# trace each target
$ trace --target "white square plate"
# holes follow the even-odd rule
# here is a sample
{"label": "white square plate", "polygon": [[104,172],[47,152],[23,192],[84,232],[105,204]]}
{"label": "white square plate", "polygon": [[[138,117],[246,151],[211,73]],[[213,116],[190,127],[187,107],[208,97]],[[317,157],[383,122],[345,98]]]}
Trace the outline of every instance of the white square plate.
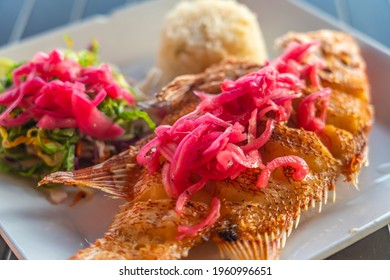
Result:
{"label": "white square plate", "polygon": [[[281,259],[323,259],[382,227],[390,222],[390,150],[388,146],[390,142],[390,115],[388,111],[390,104],[390,84],[387,80],[390,76],[390,56],[388,50],[355,31],[348,29],[322,14],[289,1],[248,0],[244,2],[257,14],[262,28],[269,52],[273,56],[273,40],[289,31],[308,31],[324,28],[342,29],[356,37],[361,45],[363,55],[367,61],[369,77],[372,85],[372,93],[376,114],[376,121],[370,139],[369,167],[363,169],[359,179],[359,191],[344,183],[338,184],[336,203],[328,202],[320,214],[309,212],[305,214],[298,228],[292,232],[281,255]],[[122,201],[110,199],[99,192],[89,200],[80,202],[71,208],[68,203],[53,206],[40,191],[31,187],[31,182],[4,174],[0,174],[0,233],[19,259],[67,259],[79,250],[103,235]],[[36,52],[65,47],[64,34],[69,35],[75,41],[75,49],[85,48],[93,37],[99,41],[101,48],[101,59],[117,65],[133,78],[141,78],[154,61],[163,16],[178,1],[172,0],[148,1],[148,2],[116,11],[108,17],[100,16],[29,39],[16,45],[9,46],[0,50],[0,55],[19,60],[29,59]],[[190,253],[190,258],[219,258],[213,246],[207,244]]]}

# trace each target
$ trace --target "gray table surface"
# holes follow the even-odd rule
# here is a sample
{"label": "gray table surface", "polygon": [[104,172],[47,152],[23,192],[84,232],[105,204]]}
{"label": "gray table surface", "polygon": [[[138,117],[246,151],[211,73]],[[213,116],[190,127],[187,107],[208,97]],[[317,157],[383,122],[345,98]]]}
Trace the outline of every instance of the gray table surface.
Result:
{"label": "gray table surface", "polygon": [[[0,0],[0,47],[40,33],[50,29],[58,27],[84,19],[96,14],[108,14],[114,9],[127,5],[135,5],[140,2],[153,0],[28,0]],[[318,8],[349,25],[365,33],[386,47],[390,48],[390,4],[390,0],[375,0],[371,1],[361,0],[296,0]],[[386,226],[329,257],[330,260],[390,260],[390,226]],[[0,260],[17,259],[2,238],[0,236]],[[378,15],[375,19],[363,17],[367,10]],[[50,9],[50,13],[45,12]]]}

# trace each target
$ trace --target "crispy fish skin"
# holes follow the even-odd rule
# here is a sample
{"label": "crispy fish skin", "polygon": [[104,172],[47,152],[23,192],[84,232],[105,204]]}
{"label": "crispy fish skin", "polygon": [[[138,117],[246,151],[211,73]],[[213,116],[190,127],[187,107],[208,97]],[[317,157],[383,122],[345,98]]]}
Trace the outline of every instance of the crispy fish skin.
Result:
{"label": "crispy fish skin", "polygon": [[[129,200],[115,217],[108,233],[89,247],[76,254],[73,258],[82,259],[99,258],[108,259],[179,258],[186,255],[189,248],[210,237],[219,247],[222,257],[230,259],[279,259],[280,252],[293,228],[298,224],[301,212],[318,204],[320,209],[327,202],[328,190],[335,190],[335,180],[342,174],[347,181],[354,182],[359,170],[366,160],[368,135],[373,121],[373,109],[370,104],[370,97],[368,81],[365,71],[365,64],[353,39],[349,36],[340,32],[321,30],[316,32],[306,33],[291,33],[279,40],[279,44],[283,46],[292,41],[307,42],[313,40],[320,40],[318,56],[324,60],[325,66],[319,73],[322,85],[332,88],[327,112],[326,125],[321,134],[297,128],[294,111],[288,124],[277,124],[270,139],[262,148],[261,152],[266,162],[280,156],[291,155],[298,155],[306,161],[310,168],[309,174],[302,181],[295,181],[292,177],[294,170],[290,168],[278,168],[273,172],[266,188],[259,190],[255,185],[260,170],[248,169],[235,179],[208,183],[205,189],[198,195],[194,196],[186,206],[196,205],[205,210],[194,210],[195,219],[173,215],[168,215],[162,220],[158,213],[173,213],[174,204],[164,191],[159,174],[151,176],[141,167],[136,164],[126,169],[124,163],[134,163],[135,149],[132,159],[116,159],[95,169],[87,169],[81,177],[77,172],[47,175],[41,183],[58,182],[94,187]],[[199,102],[198,97],[191,93],[195,90],[218,94],[220,85],[225,78],[233,80],[249,72],[254,71],[260,67],[254,64],[236,61],[229,61],[211,67],[201,74],[178,77],[157,96],[160,101],[169,104],[171,113],[166,116],[162,123],[171,124],[181,116],[193,110]],[[182,241],[176,240],[175,234],[178,223],[193,224],[206,214],[211,188],[215,190],[222,204],[218,222],[183,245]],[[165,227],[165,222],[169,224],[169,234],[165,235],[163,240],[156,241],[154,234]],[[309,94],[317,90],[309,86],[303,92]],[[146,211],[148,218],[141,220],[140,215]],[[114,179],[118,169],[123,172],[121,176]],[[158,205],[149,207],[155,200]],[[294,101],[294,109],[300,104]],[[141,231],[143,239],[139,241]],[[104,181],[109,186],[104,188]],[[142,227],[151,230],[143,231]],[[156,232],[151,231],[156,226]]]}
{"label": "crispy fish skin", "polygon": [[172,124],[180,117],[193,111],[199,103],[199,98],[192,93],[195,91],[205,92],[211,94],[217,94],[221,91],[220,87],[222,82],[225,80],[235,80],[244,75],[258,70],[261,66],[252,62],[242,61],[235,59],[228,59],[222,63],[216,64],[209,67],[202,73],[194,75],[185,75],[177,77],[169,84],[163,88],[161,92],[157,94],[157,99],[159,102],[167,105],[166,109],[168,112],[162,121],[162,124]]}
{"label": "crispy fish skin", "polygon": [[325,60],[325,67],[318,72],[323,86],[349,94],[367,102],[371,101],[369,81],[366,72],[366,63],[361,55],[359,46],[352,37],[342,32],[324,29],[316,31],[304,33],[291,32],[276,40],[276,45],[280,47],[286,47],[289,43],[294,41],[302,43],[307,43],[315,40],[320,42],[320,47],[317,55]]}

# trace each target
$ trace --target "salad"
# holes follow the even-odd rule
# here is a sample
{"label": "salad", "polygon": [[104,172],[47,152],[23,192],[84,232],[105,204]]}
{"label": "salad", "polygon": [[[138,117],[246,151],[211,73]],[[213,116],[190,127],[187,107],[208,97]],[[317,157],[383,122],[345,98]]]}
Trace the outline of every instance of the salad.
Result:
{"label": "salad", "polygon": [[147,113],[137,108],[136,103],[137,96],[134,88],[127,83],[123,75],[113,69],[110,65],[100,62],[98,53],[99,45],[93,41],[88,49],[77,52],[69,48],[65,50],[55,49],[47,53],[39,52],[29,61],[20,63],[5,59],[0,59],[0,170],[34,178],[38,180],[46,174],[60,170],[70,171],[98,163],[119,152],[127,149],[130,144],[154,129],[155,125]]}

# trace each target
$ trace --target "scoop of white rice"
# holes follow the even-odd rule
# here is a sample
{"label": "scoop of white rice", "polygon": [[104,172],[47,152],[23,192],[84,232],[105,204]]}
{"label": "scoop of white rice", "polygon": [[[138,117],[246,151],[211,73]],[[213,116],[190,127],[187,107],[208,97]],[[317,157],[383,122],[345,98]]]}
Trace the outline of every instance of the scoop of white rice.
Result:
{"label": "scoop of white rice", "polygon": [[162,82],[166,83],[178,75],[202,72],[206,68],[212,64],[220,61],[229,57],[233,57],[245,59],[255,62],[260,63],[264,62],[266,58],[266,52],[265,45],[260,27],[256,16],[248,7],[233,0],[187,0],[177,4],[166,17],[163,27],[157,60],[157,65],[162,71]]}

